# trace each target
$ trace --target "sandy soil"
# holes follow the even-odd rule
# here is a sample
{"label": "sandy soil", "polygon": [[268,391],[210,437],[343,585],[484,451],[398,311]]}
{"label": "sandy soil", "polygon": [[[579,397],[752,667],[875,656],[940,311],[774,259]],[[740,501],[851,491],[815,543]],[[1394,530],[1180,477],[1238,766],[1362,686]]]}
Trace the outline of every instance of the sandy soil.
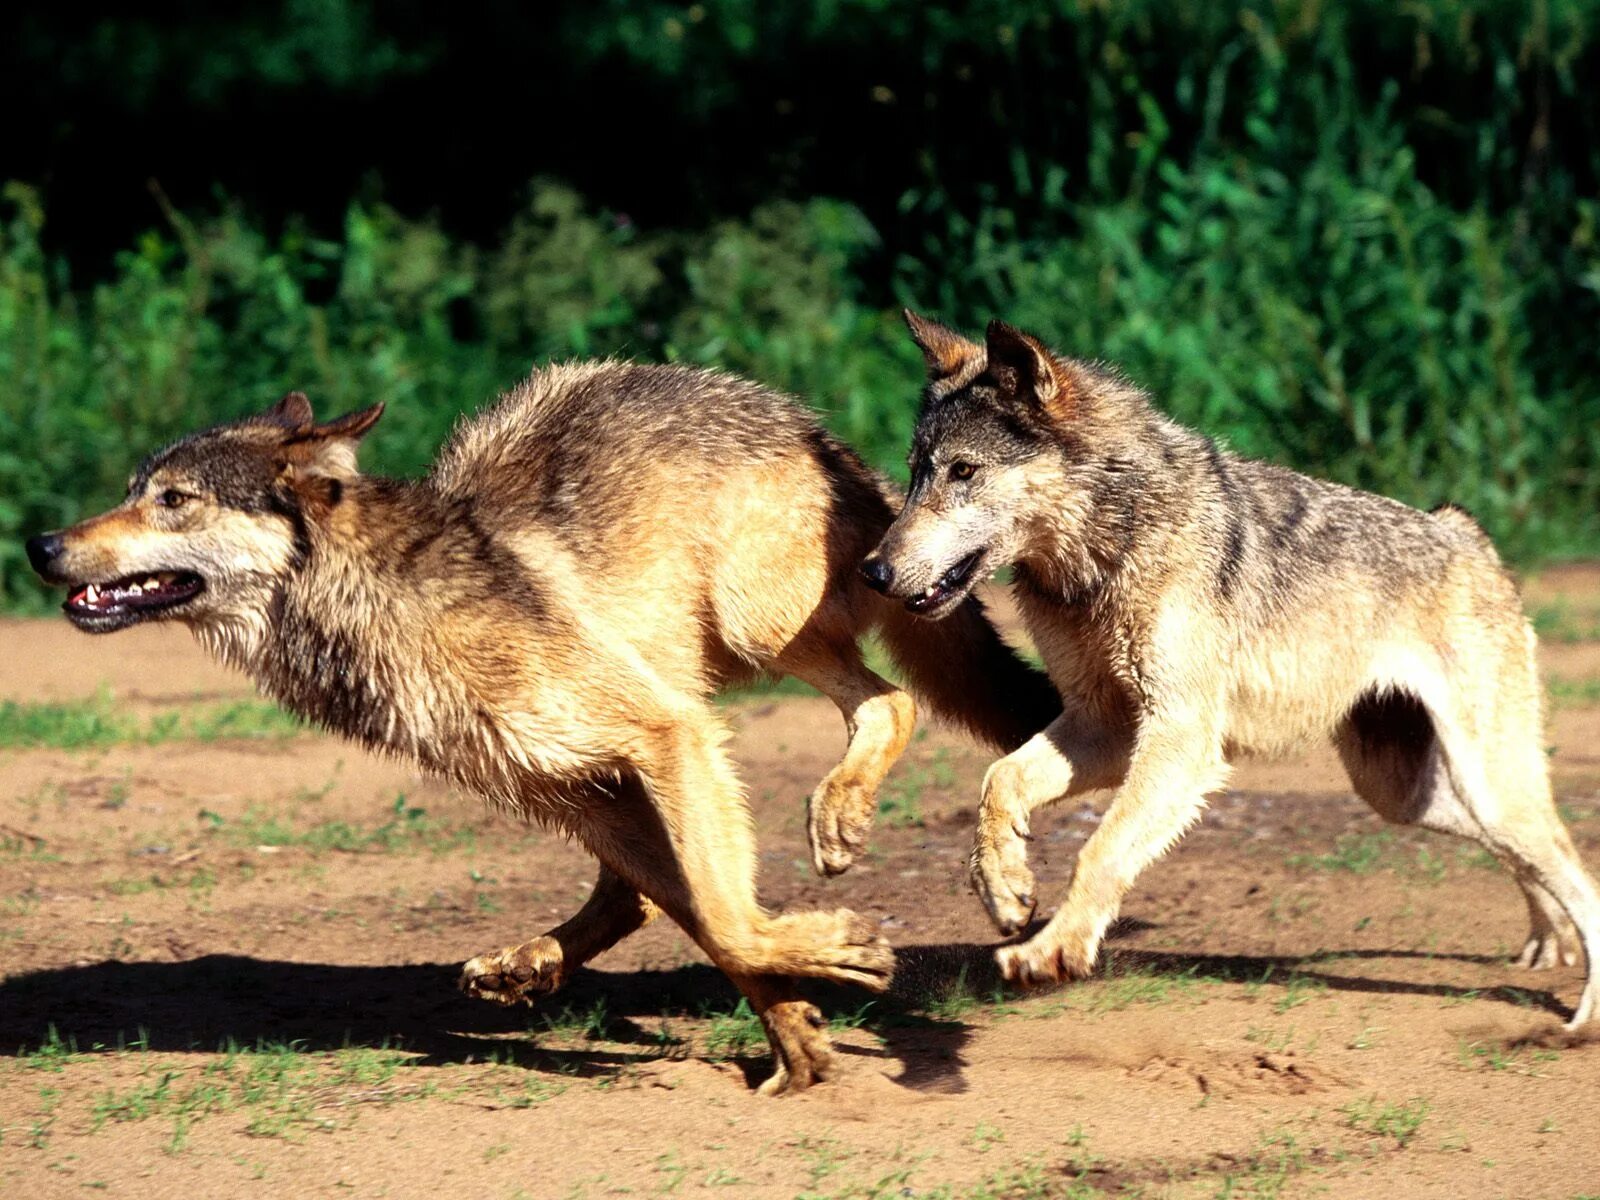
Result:
{"label": "sandy soil", "polygon": [[[1132,893],[1101,978],[1026,998],[999,992],[989,967],[995,936],[965,885],[964,866],[983,754],[938,730],[920,737],[894,778],[872,856],[838,881],[816,880],[805,863],[802,798],[843,746],[839,716],[821,699],[746,702],[730,709],[762,839],[764,898],[781,907],[847,905],[877,918],[901,956],[896,989],[887,999],[834,991],[818,996],[838,1024],[841,1078],[792,1100],[758,1100],[748,1088],[767,1069],[760,1038],[734,1009],[735,993],[674,928],[658,923],[616,949],[538,1009],[503,1010],[458,995],[453,975],[463,958],[539,932],[581,904],[593,867],[577,848],[485,812],[471,799],[320,735],[0,752],[0,1195],[588,1197],[677,1193],[761,1197],[1199,1196],[1574,1197],[1600,1192],[1599,1050],[1559,1031],[1581,984],[1578,967],[1535,974],[1510,965],[1527,920],[1513,884],[1467,846],[1385,828],[1350,795],[1331,755],[1243,768],[1200,826]],[[143,630],[92,640],[53,622],[0,623],[0,700],[73,702],[100,693],[137,718],[249,696],[244,681],[206,662],[179,631]],[[1557,708],[1549,730],[1560,799],[1586,857],[1600,863],[1600,708]],[[1034,859],[1048,905],[1059,902],[1075,849],[1098,821],[1098,804],[1042,815]],[[1547,649],[1548,672],[1574,682],[1600,677],[1600,647],[1579,642]],[[1539,580],[1540,598],[1600,595],[1600,573]]]}

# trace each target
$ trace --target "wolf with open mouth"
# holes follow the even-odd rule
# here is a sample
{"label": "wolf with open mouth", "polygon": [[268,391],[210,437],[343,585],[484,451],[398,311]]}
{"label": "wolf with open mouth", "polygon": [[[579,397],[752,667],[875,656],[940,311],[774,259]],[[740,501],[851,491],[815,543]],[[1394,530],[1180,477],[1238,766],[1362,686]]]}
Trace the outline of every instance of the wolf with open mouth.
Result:
{"label": "wolf with open mouth", "polygon": [[39,575],[67,589],[66,616],[80,628],[101,634],[151,620],[177,620],[294,712],[382,751],[405,755],[512,810],[570,833],[601,861],[599,879],[581,911],[543,936],[472,958],[460,981],[469,994],[509,1005],[554,991],[580,966],[664,911],[732,978],[763,1022],[778,1065],[764,1092],[794,1091],[826,1076],[833,1065],[822,1015],[796,989],[803,977],[886,988],[895,961],[876,924],[845,910],[771,913],[757,901],[754,836],[714,692],[762,674],[793,674],[831,697],[847,718],[846,755],[811,796],[808,824],[816,870],[836,875],[864,848],[882,779],[912,736],[912,697],[865,667],[857,639],[876,628],[918,697],[993,746],[1014,749],[1060,712],[1053,689],[1004,645],[974,599],[931,626],[868,590],[855,568],[892,520],[893,492],[796,403],[742,379],[679,367],[592,363],[547,367],[458,429],[426,477],[402,482],[360,472],[356,445],[381,416],[381,405],[321,424],[298,392],[262,414],[198,433],[154,454],[136,471],[123,504],[26,547]]}

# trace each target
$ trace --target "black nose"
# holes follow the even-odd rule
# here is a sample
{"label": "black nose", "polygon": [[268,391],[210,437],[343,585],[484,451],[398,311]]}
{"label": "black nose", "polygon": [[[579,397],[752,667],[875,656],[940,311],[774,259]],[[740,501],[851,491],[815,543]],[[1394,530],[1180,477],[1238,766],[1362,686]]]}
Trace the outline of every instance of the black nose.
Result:
{"label": "black nose", "polygon": [[27,540],[25,547],[28,559],[34,570],[42,576],[49,577],[53,561],[59,556],[63,547],[63,540],[60,535],[51,533],[36,536]]}
{"label": "black nose", "polygon": [[868,556],[860,566],[860,575],[870,588],[878,592],[886,594],[891,586],[894,576],[893,568],[882,558],[877,556]]}

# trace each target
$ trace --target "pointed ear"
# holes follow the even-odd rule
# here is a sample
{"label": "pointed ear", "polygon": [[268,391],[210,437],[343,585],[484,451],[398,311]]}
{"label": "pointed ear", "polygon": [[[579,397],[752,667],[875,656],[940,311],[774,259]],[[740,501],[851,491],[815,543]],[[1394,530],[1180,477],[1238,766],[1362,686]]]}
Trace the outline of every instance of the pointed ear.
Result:
{"label": "pointed ear", "polygon": [[299,391],[291,391],[283,396],[280,400],[263,414],[263,419],[292,429],[296,429],[314,424],[313,410],[306,395]]}
{"label": "pointed ear", "polygon": [[914,341],[922,351],[928,366],[930,380],[937,380],[957,374],[975,358],[983,353],[983,347],[938,322],[922,316],[908,308],[903,311],[904,319]]}
{"label": "pointed ear", "polygon": [[1074,398],[1072,384],[1048,349],[1039,339],[999,320],[994,320],[988,325],[986,333],[987,371],[994,379],[1001,393],[1038,405],[1062,416],[1070,415]]}
{"label": "pointed ear", "polygon": [[349,414],[324,424],[300,428],[287,436],[283,444],[286,463],[309,475],[318,475],[336,478],[352,478],[359,474],[357,451],[360,439],[374,426],[383,413],[385,405],[381,402],[372,407]]}
{"label": "pointed ear", "polygon": [[366,409],[356,411],[314,428],[313,433],[320,438],[337,438],[357,440],[365,436],[381,417],[385,409],[385,405],[382,401]]}

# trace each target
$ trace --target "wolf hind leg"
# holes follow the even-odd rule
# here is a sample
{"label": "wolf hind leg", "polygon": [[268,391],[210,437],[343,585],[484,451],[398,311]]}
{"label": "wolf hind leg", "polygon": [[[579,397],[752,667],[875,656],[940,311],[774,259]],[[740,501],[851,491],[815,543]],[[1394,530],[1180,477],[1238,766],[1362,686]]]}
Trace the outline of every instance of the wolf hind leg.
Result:
{"label": "wolf hind leg", "polygon": [[827,1075],[831,1063],[820,1013],[796,993],[793,976],[812,976],[884,990],[893,972],[893,953],[873,925],[847,910],[774,915],[761,908],[755,896],[756,854],[748,810],[708,715],[706,727],[695,727],[687,718],[669,729],[658,725],[622,781],[600,787],[572,814],[574,831],[612,871],[670,915],[744,993],[765,1028],[777,1062],[777,1072],[764,1088],[767,1093],[800,1089]]}
{"label": "wolf hind leg", "polygon": [[[1577,962],[1578,933],[1563,907],[1537,879],[1507,860],[1457,791],[1443,747],[1427,708],[1411,693],[1392,692],[1362,697],[1336,732],[1334,741],[1355,790],[1383,819],[1396,824],[1413,825],[1477,842],[1509,868],[1524,896],[1530,919],[1530,931],[1518,959],[1518,965],[1538,970]],[[1535,781],[1544,775],[1543,761],[1533,765]],[[1525,731],[1524,736],[1537,740],[1535,731]]]}
{"label": "wolf hind leg", "polygon": [[710,712],[697,720],[685,716],[667,735],[658,737],[634,765],[667,841],[666,855],[654,855],[653,861],[671,860],[677,870],[671,877],[657,871],[652,878],[667,890],[663,896],[640,883],[640,889],[687,927],[720,967],[732,974],[803,975],[862,985],[879,991],[888,986],[894,955],[875,931],[868,934],[861,919],[847,910],[774,915],[760,907],[755,894],[757,856],[750,814],[723,745],[725,734]]}
{"label": "wolf hind leg", "polygon": [[474,957],[464,964],[458,985],[465,994],[503,1004],[532,1003],[536,997],[553,993],[563,985],[578,968],[654,919],[659,913],[657,906],[602,863],[592,892],[578,912],[557,927],[525,943]]}
{"label": "wolf hind leg", "polygon": [[1581,946],[1588,963],[1586,986],[1569,1027],[1577,1028],[1594,1018],[1600,993],[1596,972],[1600,943],[1600,898],[1555,810],[1535,720],[1517,721],[1516,713],[1536,714],[1533,705],[1481,705],[1470,716],[1453,697],[1439,693],[1426,702],[1405,694],[1361,701],[1336,736],[1336,744],[1358,793],[1386,819],[1468,838],[1479,843],[1509,870],[1523,892],[1531,928],[1517,963],[1537,969],[1576,961],[1576,948]]}
{"label": "wolf hind leg", "polygon": [[841,874],[864,849],[875,815],[878,789],[910,740],[917,712],[911,696],[868,669],[854,640],[835,643],[804,635],[785,649],[774,662],[774,667],[813,686],[834,702],[845,718],[848,742],[843,758],[823,779],[808,800],[808,833],[814,870],[823,877]]}

